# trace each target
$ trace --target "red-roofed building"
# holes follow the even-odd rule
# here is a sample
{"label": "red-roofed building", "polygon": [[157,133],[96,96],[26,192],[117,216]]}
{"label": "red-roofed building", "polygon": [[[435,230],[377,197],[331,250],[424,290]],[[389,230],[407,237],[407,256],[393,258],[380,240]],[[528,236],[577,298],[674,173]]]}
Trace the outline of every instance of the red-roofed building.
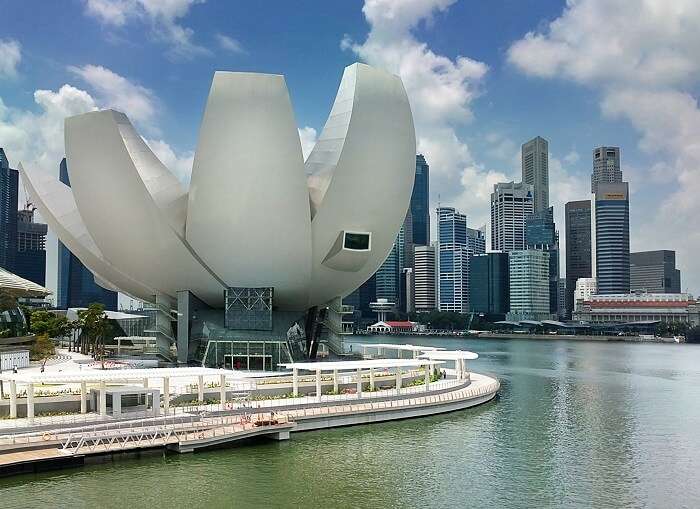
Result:
{"label": "red-roofed building", "polygon": [[406,321],[380,321],[368,327],[369,332],[380,334],[396,333],[407,332],[416,332],[418,324],[416,322]]}

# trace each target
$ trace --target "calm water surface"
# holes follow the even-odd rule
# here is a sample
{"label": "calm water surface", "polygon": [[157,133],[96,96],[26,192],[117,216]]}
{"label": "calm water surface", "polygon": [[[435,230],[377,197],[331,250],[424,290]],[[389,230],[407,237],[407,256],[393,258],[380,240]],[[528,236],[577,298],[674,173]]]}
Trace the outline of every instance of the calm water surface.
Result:
{"label": "calm water surface", "polygon": [[161,455],[39,475],[0,479],[0,508],[31,507],[122,507],[320,507],[324,508],[379,507],[700,507],[700,346],[517,340],[462,340],[424,338],[420,343],[479,351],[481,358],[470,365],[472,370],[498,376],[503,383],[499,399],[478,408],[434,417],[295,435],[287,443],[261,442],[246,446],[189,455]]}

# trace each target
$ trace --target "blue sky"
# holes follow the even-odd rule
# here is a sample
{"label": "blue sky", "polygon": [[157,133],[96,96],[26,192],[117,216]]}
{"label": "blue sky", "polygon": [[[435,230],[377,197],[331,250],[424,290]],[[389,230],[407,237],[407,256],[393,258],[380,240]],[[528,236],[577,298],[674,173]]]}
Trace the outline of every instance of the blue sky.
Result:
{"label": "blue sky", "polygon": [[309,148],[326,119],[344,66],[360,60],[402,75],[413,107],[420,149],[432,166],[432,203],[452,204],[466,212],[472,227],[488,222],[488,196],[494,182],[519,177],[519,144],[538,134],[550,140],[550,195],[563,237],[563,202],[588,198],[592,148],[605,144],[622,146],[623,171],[632,188],[632,249],[677,249],[685,287],[700,290],[700,262],[694,261],[700,235],[688,229],[700,212],[695,197],[700,188],[700,112],[696,105],[700,80],[700,8],[695,0],[675,0],[671,9],[662,0],[531,0],[411,0],[230,2],[207,0],[69,0],[58,2],[24,0],[3,9],[4,30],[0,40],[0,141],[12,163],[22,161],[56,173],[62,152],[62,117],[95,108],[114,107],[127,113],[166,165],[186,181],[212,73],[217,69],[285,74],[305,149]]}

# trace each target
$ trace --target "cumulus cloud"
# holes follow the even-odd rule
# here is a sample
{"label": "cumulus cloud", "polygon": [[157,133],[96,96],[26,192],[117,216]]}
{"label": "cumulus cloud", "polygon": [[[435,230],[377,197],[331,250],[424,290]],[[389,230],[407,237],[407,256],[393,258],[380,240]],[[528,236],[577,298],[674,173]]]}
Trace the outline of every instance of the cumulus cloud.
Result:
{"label": "cumulus cloud", "polygon": [[11,39],[4,40],[0,39],[0,78],[14,78],[17,74],[17,67],[21,60],[21,46],[18,41]]}
{"label": "cumulus cloud", "polygon": [[125,25],[131,20],[137,20],[150,24],[152,36],[157,40],[166,43],[169,47],[167,55],[175,59],[191,59],[198,56],[211,54],[208,49],[194,42],[194,31],[180,24],[180,19],[186,16],[192,6],[204,2],[203,0],[86,0],[86,14],[97,19],[102,23],[109,26],[120,27]]}
{"label": "cumulus cloud", "polygon": [[[700,234],[687,227],[700,215],[700,203],[697,199],[700,183],[700,112],[694,91],[700,82],[700,58],[696,55],[700,42],[700,2],[692,0],[630,2],[625,0],[569,0],[562,14],[541,31],[528,33],[508,49],[508,61],[525,74],[543,78],[564,78],[590,87],[601,93],[601,110],[604,117],[627,120],[640,134],[639,148],[649,156],[650,164],[646,171],[622,169],[634,188],[631,205],[633,246],[638,249],[676,249],[685,282],[696,290],[700,289],[700,260],[693,254],[700,249]],[[649,185],[658,186],[663,180],[673,191],[661,194],[657,187],[646,189]],[[636,192],[647,197],[647,203],[634,203]]]}
{"label": "cumulus cloud", "polygon": [[98,101],[102,107],[115,109],[127,114],[131,120],[146,128],[153,129],[153,124],[156,114],[156,98],[152,91],[102,66],[96,65],[86,65],[81,67],[71,66],[69,70],[84,80],[87,85],[94,91]]}
{"label": "cumulus cloud", "polygon": [[189,183],[191,177],[194,155],[193,151],[176,152],[174,148],[166,142],[161,140],[144,139],[153,152],[159,159],[171,172],[177,176],[179,180],[185,184]]}
{"label": "cumulus cloud", "polygon": [[435,204],[439,193],[444,203],[457,199],[466,214],[481,217],[488,208],[488,197],[470,195],[470,191],[463,192],[463,186],[479,180],[487,180],[498,173],[476,164],[467,144],[457,136],[456,127],[472,119],[471,103],[480,93],[483,79],[489,69],[486,64],[464,56],[452,58],[436,53],[414,35],[415,27],[431,21],[435,14],[446,11],[456,0],[366,0],[362,11],[370,25],[370,31],[365,41],[357,42],[345,36],[340,47],[355,53],[363,61],[399,75],[402,79],[411,103],[416,128],[418,151],[425,155],[431,169],[431,199]]}

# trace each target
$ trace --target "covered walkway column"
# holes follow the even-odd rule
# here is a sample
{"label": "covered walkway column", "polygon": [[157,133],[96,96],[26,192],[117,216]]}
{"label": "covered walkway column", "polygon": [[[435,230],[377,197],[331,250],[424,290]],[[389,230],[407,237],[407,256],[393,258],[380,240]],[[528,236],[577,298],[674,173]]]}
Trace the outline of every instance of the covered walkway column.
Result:
{"label": "covered walkway column", "polygon": [[321,371],[319,367],[316,371],[316,393],[319,404],[321,401],[321,391],[322,393],[321,384]]}
{"label": "covered walkway column", "polygon": [[370,367],[369,370],[369,382],[370,390],[372,391],[376,390],[375,389],[374,368]]}
{"label": "covered walkway column", "polygon": [[297,368],[293,368],[292,378],[293,390],[292,392],[294,397],[298,397],[299,395],[299,387],[298,372]]}
{"label": "covered walkway column", "polygon": [[16,381],[11,379],[10,384],[10,418],[14,419],[17,418],[17,398]]}
{"label": "covered walkway column", "polygon": [[169,385],[169,377],[163,377],[163,406],[165,415],[167,416],[169,409],[170,390]]}
{"label": "covered walkway column", "polygon": [[34,385],[35,384],[31,383],[27,385],[26,392],[26,408],[27,418],[29,423],[33,423],[34,419]]}
{"label": "covered walkway column", "polygon": [[87,413],[87,389],[86,382],[82,380],[80,390],[80,413],[83,414]]}
{"label": "covered walkway column", "polygon": [[203,387],[204,382],[204,378],[201,374],[199,377],[198,375],[198,401],[203,402],[204,400],[204,385]]}
{"label": "covered walkway column", "polygon": [[397,390],[401,388],[402,384],[402,374],[401,367],[397,367],[396,376],[396,388]]}
{"label": "covered walkway column", "polygon": [[426,364],[425,367],[425,388],[426,392],[429,391],[429,387],[432,369],[432,365],[430,364]]}
{"label": "covered walkway column", "polygon": [[338,377],[338,370],[334,368],[333,373],[333,390],[336,395],[339,392]]}
{"label": "covered walkway column", "polygon": [[220,375],[220,402],[222,406],[226,403],[226,376],[224,375]]}
{"label": "covered walkway column", "polygon": [[362,394],[362,373],[361,368],[357,368],[356,377],[357,375],[356,386],[356,390],[358,399],[361,398]]}
{"label": "covered walkway column", "polygon": [[99,397],[99,412],[101,416],[107,416],[106,395],[106,383],[104,380],[100,382]]}

